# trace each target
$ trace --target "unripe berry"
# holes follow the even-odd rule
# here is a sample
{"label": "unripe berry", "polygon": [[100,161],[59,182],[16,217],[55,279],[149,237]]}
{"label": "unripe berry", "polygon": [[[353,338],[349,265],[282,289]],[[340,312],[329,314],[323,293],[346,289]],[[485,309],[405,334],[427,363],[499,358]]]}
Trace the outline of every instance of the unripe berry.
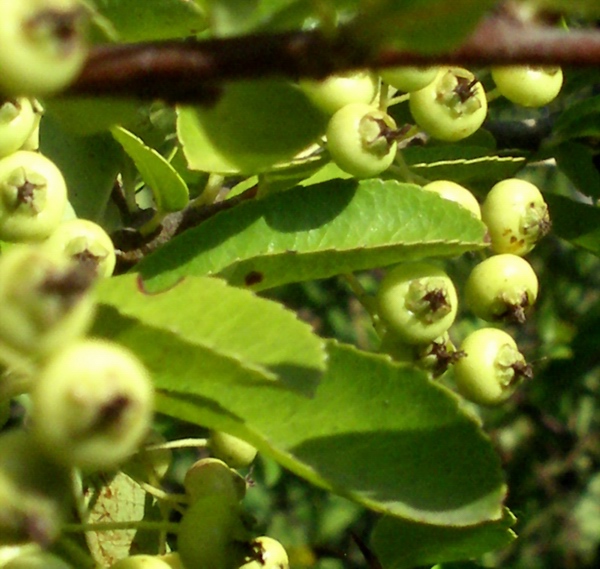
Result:
{"label": "unripe berry", "polygon": [[0,93],[16,95],[42,96],[57,92],[67,86],[82,68],[87,52],[83,37],[84,33],[85,13],[78,0],[0,0],[0,70]]}
{"label": "unripe berry", "polygon": [[43,546],[50,544],[58,535],[61,524],[73,507],[71,479],[69,470],[51,461],[41,452],[37,443],[28,431],[21,429],[14,429],[0,435],[0,545],[35,542]]}
{"label": "unripe berry", "polygon": [[253,539],[250,545],[251,551],[246,562],[238,569],[289,569],[289,560],[286,550],[280,542],[268,536],[263,536]]}
{"label": "unripe berry", "polygon": [[338,111],[331,117],[326,130],[327,146],[333,160],[342,170],[358,178],[366,178],[375,176],[386,170],[392,163],[395,157],[397,149],[396,134],[396,124],[390,115],[367,104],[354,103],[346,106]]}
{"label": "unripe berry", "polygon": [[171,566],[164,561],[159,556],[139,554],[140,555],[133,555],[123,559],[112,565],[110,569],[171,569]]}
{"label": "unripe berry", "polygon": [[179,526],[177,542],[177,548],[184,567],[196,569],[230,569],[239,567],[243,562],[248,534],[242,522],[240,507],[226,499],[221,495],[205,496],[192,503],[184,513]]}
{"label": "unripe berry", "polygon": [[452,201],[457,203],[472,213],[477,219],[481,219],[481,208],[475,196],[466,188],[454,182],[447,180],[437,180],[423,186],[423,190],[430,191],[436,193],[446,200]]}
{"label": "unripe berry", "polygon": [[456,290],[450,278],[442,269],[427,263],[408,263],[399,266],[390,271],[383,280],[377,296],[380,317],[386,326],[395,334],[409,343],[425,344],[433,341],[447,331],[456,317],[458,302]]}
{"label": "unripe berry", "polygon": [[209,441],[209,446],[211,451],[214,456],[222,460],[232,468],[243,468],[249,466],[255,458],[257,453],[257,449],[245,441],[234,436],[220,431],[212,431]]}
{"label": "unripe berry", "polygon": [[459,392],[467,399],[477,404],[491,406],[499,404],[512,395],[517,385],[525,378],[530,378],[532,374],[531,368],[526,362],[512,337],[502,330],[491,328],[482,328],[468,335],[460,346],[465,355],[456,363],[454,368],[456,384]]}
{"label": "unripe berry", "polygon": [[73,569],[72,566],[61,558],[51,553],[39,550],[41,551],[27,551],[19,555],[10,561],[6,565],[2,565],[2,569]]}
{"label": "unripe berry", "polygon": [[40,246],[21,245],[10,248],[0,258],[0,355],[7,365],[18,367],[23,360],[42,358],[85,333],[91,325],[95,311],[95,299],[91,289],[93,282],[90,274],[63,255],[51,253]]}
{"label": "unripe berry", "polygon": [[63,221],[49,237],[45,242],[45,246],[65,254],[89,267],[94,273],[101,277],[108,277],[112,275],[116,262],[116,256],[114,246],[111,239],[101,226],[91,221],[83,219],[75,219],[68,221]]}
{"label": "unripe berry", "polygon": [[410,344],[389,330],[383,335],[380,351],[388,354],[396,361],[400,363],[410,363],[416,365],[420,368],[429,373],[432,378],[437,378],[444,374],[452,364],[462,357],[462,352],[458,351],[451,340],[447,332],[438,338],[427,344]]}
{"label": "unripe berry", "polygon": [[526,312],[535,302],[538,292],[538,279],[531,265],[524,259],[518,256],[509,254],[502,254],[493,256],[483,261],[474,268],[468,278],[465,287],[465,299],[466,303],[476,316],[491,322],[503,320],[524,323],[526,316]]}
{"label": "unripe berry", "polygon": [[25,98],[14,98],[16,99],[0,100],[0,157],[5,157],[18,150],[27,140],[35,128],[37,121],[37,116],[29,99]]}
{"label": "unripe berry", "polygon": [[410,92],[417,91],[426,87],[434,81],[439,71],[439,67],[408,67],[400,67],[383,69],[379,71],[381,77],[386,83],[399,90],[405,92]]}
{"label": "unripe berry", "polygon": [[241,475],[231,468],[221,460],[214,458],[204,458],[195,462],[187,471],[184,480],[184,487],[192,502],[206,496],[222,496],[224,500],[229,500],[233,503],[237,503],[244,498],[246,491],[246,481]]}
{"label": "unripe berry", "polygon": [[153,412],[153,388],[148,372],[134,354],[119,345],[107,341],[90,339],[71,343],[53,357],[42,370],[31,392],[33,408],[32,430],[44,451],[59,463],[88,470],[108,470],[116,467],[135,451],[146,435],[150,426]]}
{"label": "unripe berry", "polygon": [[458,141],[474,133],[483,123],[487,114],[487,100],[483,87],[469,70],[458,68],[450,68],[441,70],[432,83],[420,90],[411,92],[409,102],[411,114],[418,125],[434,138],[447,141]]}
{"label": "unripe berry", "polygon": [[482,206],[482,219],[488,228],[492,248],[495,253],[510,253],[521,256],[526,254],[533,249],[539,240],[549,232],[551,225],[548,208],[541,193],[535,185],[524,180],[513,178],[504,180],[494,185],[488,194]]}
{"label": "unripe berry", "polygon": [[299,82],[300,87],[313,104],[326,113],[331,115],[347,105],[353,103],[370,104],[374,99],[378,90],[378,77],[370,71],[360,71],[339,75],[332,75],[321,81],[305,79]]}
{"label": "unripe berry", "polygon": [[513,103],[527,107],[537,108],[548,104],[557,97],[562,87],[563,75],[560,67],[516,66],[491,67],[492,77],[500,93]]}
{"label": "unripe berry", "polygon": [[36,152],[22,150],[0,159],[0,238],[7,241],[40,241],[48,237],[58,226],[63,216],[67,202],[67,191],[65,181],[60,171],[52,161]]}

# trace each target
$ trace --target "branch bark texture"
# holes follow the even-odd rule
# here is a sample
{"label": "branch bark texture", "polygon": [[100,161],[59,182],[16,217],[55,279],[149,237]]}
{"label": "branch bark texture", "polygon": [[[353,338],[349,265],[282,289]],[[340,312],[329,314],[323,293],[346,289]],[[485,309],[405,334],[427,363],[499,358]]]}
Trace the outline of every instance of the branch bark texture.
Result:
{"label": "branch bark texture", "polygon": [[593,29],[566,31],[550,26],[526,24],[507,18],[495,16],[483,21],[462,46],[451,52],[425,56],[417,52],[382,49],[374,52],[354,40],[349,30],[342,29],[335,37],[327,37],[317,30],[310,31],[255,35],[198,41],[174,41],[98,46],[93,49],[82,73],[66,95],[129,97],[149,100],[160,99],[170,102],[186,102],[209,103],[218,96],[220,83],[224,81],[264,77],[283,77],[293,79],[301,77],[321,78],[333,73],[358,68],[381,68],[402,65],[450,64],[475,67],[502,64],[522,64],[576,66],[600,66],[600,31]]}

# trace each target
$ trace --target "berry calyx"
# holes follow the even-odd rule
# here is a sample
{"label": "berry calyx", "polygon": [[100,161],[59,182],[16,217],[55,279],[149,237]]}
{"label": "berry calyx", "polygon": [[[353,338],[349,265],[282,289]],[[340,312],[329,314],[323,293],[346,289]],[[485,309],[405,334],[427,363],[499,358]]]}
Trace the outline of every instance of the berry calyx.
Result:
{"label": "berry calyx", "polygon": [[53,352],[84,334],[91,325],[95,312],[95,299],[92,288],[93,279],[90,274],[65,256],[48,251],[42,246],[19,245],[7,250],[0,258],[0,356],[8,366],[19,367],[21,360],[33,360],[45,358]]}
{"label": "berry calyx", "polygon": [[59,463],[87,470],[106,470],[116,467],[133,453],[143,440],[150,426],[153,413],[153,389],[149,374],[135,355],[119,345],[103,340],[87,339],[71,343],[51,358],[41,372],[31,392],[31,398],[34,410],[32,421],[32,432],[46,453]]}
{"label": "berry calyx", "polygon": [[466,303],[476,316],[491,322],[498,321],[506,321],[520,323],[525,322],[527,310],[536,302],[539,286],[537,277],[531,265],[524,259],[518,256],[510,254],[502,254],[490,257],[479,264],[473,269],[467,280],[465,287],[465,299]]}
{"label": "berry calyx", "polygon": [[500,404],[511,396],[519,383],[524,379],[532,377],[532,370],[519,350],[513,338],[504,331],[493,328],[483,328],[472,333],[465,338],[460,348],[465,354],[454,366],[455,381],[458,391],[467,399],[477,404],[491,406]]}
{"label": "berry calyx", "polygon": [[447,180],[437,180],[425,185],[422,189],[436,193],[443,198],[457,203],[472,213],[477,219],[481,219],[481,209],[479,203],[473,194],[466,188],[454,182]]}
{"label": "berry calyx", "polygon": [[89,269],[92,273],[102,277],[108,277],[112,275],[116,262],[115,248],[111,239],[101,226],[91,221],[83,219],[73,219],[61,223],[45,242],[45,247],[61,252]]}
{"label": "berry calyx", "polygon": [[525,255],[533,249],[539,240],[550,231],[551,225],[548,208],[541,193],[534,184],[521,179],[511,178],[502,181],[493,186],[481,207],[483,221],[488,228],[491,241],[491,248],[496,253],[510,253],[521,256]]}
{"label": "berry calyx", "polygon": [[251,551],[245,562],[239,569],[289,569],[289,560],[286,550],[280,542],[268,536],[261,536],[254,539],[250,544]]}
{"label": "berry calyx", "polygon": [[561,89],[563,81],[563,74],[560,67],[518,66],[501,66],[491,68],[492,78],[500,93],[513,103],[526,107],[535,108],[547,105],[557,97]]}
{"label": "berry calyx", "polygon": [[423,89],[410,93],[409,106],[412,115],[417,124],[431,136],[438,139],[448,141],[456,141],[467,137],[479,129],[487,115],[487,102],[485,93],[481,84],[470,71],[460,68],[450,68],[445,70],[441,70],[434,80]]}
{"label": "berry calyx", "polygon": [[450,278],[442,269],[427,263],[408,263],[399,266],[390,271],[383,280],[377,295],[379,314],[385,325],[395,334],[409,343],[424,344],[431,342],[448,330],[456,316],[458,302],[456,290]]}
{"label": "berry calyx", "polygon": [[58,226],[62,219],[67,203],[67,191],[65,181],[59,169],[51,160],[36,152],[22,150],[0,159],[0,239],[8,241],[39,241],[48,237]]}
{"label": "berry calyx", "polygon": [[396,155],[398,130],[395,121],[386,113],[366,104],[355,103],[346,106],[338,111],[331,117],[326,130],[327,146],[333,160],[342,170],[358,178],[366,178],[378,175],[387,169],[392,163]]}

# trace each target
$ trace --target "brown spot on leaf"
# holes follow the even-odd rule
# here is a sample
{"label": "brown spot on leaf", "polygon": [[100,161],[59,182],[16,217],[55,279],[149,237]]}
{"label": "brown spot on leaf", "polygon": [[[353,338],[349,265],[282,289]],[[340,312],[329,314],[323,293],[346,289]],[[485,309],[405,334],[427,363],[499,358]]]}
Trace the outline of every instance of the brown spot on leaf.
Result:
{"label": "brown spot on leaf", "polygon": [[255,271],[251,271],[244,276],[244,282],[246,286],[252,286],[260,283],[264,280],[264,276],[261,272]]}

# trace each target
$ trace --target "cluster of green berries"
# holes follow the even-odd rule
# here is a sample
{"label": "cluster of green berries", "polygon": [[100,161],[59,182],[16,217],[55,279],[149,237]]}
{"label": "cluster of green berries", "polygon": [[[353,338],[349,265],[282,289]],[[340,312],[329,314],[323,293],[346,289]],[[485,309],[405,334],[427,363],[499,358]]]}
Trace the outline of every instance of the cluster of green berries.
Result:
{"label": "cluster of green berries", "polygon": [[86,337],[95,317],[95,286],[99,279],[111,276],[115,265],[115,251],[111,239],[98,224],[76,218],[68,201],[68,188],[62,173],[50,159],[39,152],[39,128],[43,110],[37,99],[62,90],[80,70],[87,52],[83,32],[86,11],[78,0],[1,1],[0,63],[0,239],[3,243],[0,258],[0,345],[2,425],[9,418],[10,400],[18,396],[24,404],[25,417],[21,425],[0,433],[0,546],[16,546],[20,551],[5,567],[69,567],[65,562],[44,550],[59,536],[63,522],[71,518],[74,507],[73,474],[112,470],[122,464],[136,451],[148,432],[153,415],[154,389],[148,372],[135,355],[111,341]]}
{"label": "cluster of green berries", "polygon": [[[418,128],[437,140],[453,142],[469,137],[481,127],[487,115],[488,103],[484,88],[472,72],[461,67],[430,67],[425,68],[403,67],[383,70],[379,74],[363,72],[332,76],[323,81],[305,80],[300,82],[300,86],[312,102],[330,117],[326,132],[327,147],[334,162],[344,171],[358,178],[378,176],[394,163],[399,141],[416,133],[410,126],[399,128],[387,110],[390,99],[381,95],[381,85],[386,86],[386,94],[390,89],[406,93],[411,114]],[[557,96],[562,85],[562,73],[559,67],[550,69],[525,66],[492,68],[492,75],[499,93],[511,101],[524,106],[535,107],[546,105]]]}
{"label": "cluster of green berries", "polygon": [[[377,311],[384,328],[381,350],[399,361],[417,363],[435,376],[443,374],[450,364],[454,364],[454,379],[459,392],[470,400],[483,405],[495,405],[507,399],[522,379],[530,377],[531,369],[510,335],[501,329],[490,327],[477,330],[466,337],[457,351],[447,334],[458,313],[458,296],[454,285],[447,273],[433,263],[403,263],[389,271],[383,280],[377,295]],[[537,187],[521,179],[508,179],[498,183],[490,190],[481,206],[470,191],[454,182],[438,181],[425,185],[422,190],[436,192],[443,198],[457,203],[487,224],[493,254],[473,268],[464,286],[464,300],[469,310],[477,317],[493,324],[504,323],[522,324],[538,296],[538,279],[531,265],[523,258],[548,231],[550,224],[547,205]]]}

